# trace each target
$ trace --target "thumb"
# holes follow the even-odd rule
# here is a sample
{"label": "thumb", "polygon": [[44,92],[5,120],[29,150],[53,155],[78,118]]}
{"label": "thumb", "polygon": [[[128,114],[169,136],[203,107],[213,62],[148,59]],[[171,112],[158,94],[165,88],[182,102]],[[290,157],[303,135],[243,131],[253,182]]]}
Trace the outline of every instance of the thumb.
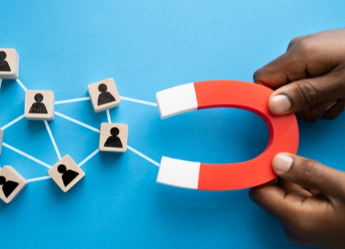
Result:
{"label": "thumb", "polygon": [[297,184],[305,188],[310,189],[314,189],[319,191],[326,196],[337,197],[345,195],[345,173],[332,168],[326,166],[318,162],[311,160],[298,156],[286,153],[279,153],[274,157],[272,162],[274,170],[278,176],[289,181]]}
{"label": "thumb", "polygon": [[[269,107],[272,113],[279,115],[296,112],[307,108],[323,102],[331,107],[335,102],[335,100],[339,98],[343,98],[345,94],[343,77],[341,77],[335,73],[331,73],[326,75],[318,77],[310,78],[299,80],[283,86],[279,88],[270,96],[269,103]],[[325,109],[328,107],[326,105]]]}

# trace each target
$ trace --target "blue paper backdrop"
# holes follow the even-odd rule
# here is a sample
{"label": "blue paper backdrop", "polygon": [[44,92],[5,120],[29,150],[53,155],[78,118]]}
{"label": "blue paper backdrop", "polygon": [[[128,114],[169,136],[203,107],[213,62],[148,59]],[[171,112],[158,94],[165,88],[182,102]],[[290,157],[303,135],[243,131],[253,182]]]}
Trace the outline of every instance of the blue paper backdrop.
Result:
{"label": "blue paper backdrop", "polygon": [[[157,0],[139,1],[75,1],[38,0],[16,1],[0,0],[0,48],[16,48],[20,56],[20,79],[28,89],[53,90],[57,100],[87,97],[87,84],[111,77],[115,79],[121,96],[155,102],[155,92],[184,83],[212,79],[234,79],[252,81],[253,72],[284,52],[290,40],[298,35],[344,27],[344,1],[249,1],[193,0],[161,1]],[[121,155],[98,153],[82,167],[86,174],[85,178],[67,193],[63,193],[51,179],[31,182],[11,204],[0,203],[0,239],[2,248],[240,248],[300,248],[287,241],[279,222],[250,201],[247,190],[222,192],[204,192],[181,189],[156,184],[158,167],[130,151]],[[259,117],[249,112],[233,109],[205,110],[186,114],[161,121],[156,107],[123,100],[118,108],[110,110],[112,121],[129,124],[129,145],[159,163],[162,155],[184,159],[209,162],[237,162],[253,158],[263,152],[268,140],[267,128]],[[343,144],[345,116],[341,116],[333,122],[321,121],[316,124],[300,123],[300,146],[298,154],[315,159],[339,169],[343,169]],[[58,158],[43,122],[34,122],[23,119],[5,130],[4,142],[50,165],[56,164]],[[49,123],[61,155],[70,154],[78,164],[98,148],[99,134],[57,116]],[[24,92],[15,81],[4,81],[0,93],[0,128],[24,113]],[[107,122],[106,112],[95,114],[89,101],[55,106],[57,111],[98,129],[101,122]],[[47,168],[4,147],[0,160],[1,165],[11,165],[28,179],[47,175]]]}

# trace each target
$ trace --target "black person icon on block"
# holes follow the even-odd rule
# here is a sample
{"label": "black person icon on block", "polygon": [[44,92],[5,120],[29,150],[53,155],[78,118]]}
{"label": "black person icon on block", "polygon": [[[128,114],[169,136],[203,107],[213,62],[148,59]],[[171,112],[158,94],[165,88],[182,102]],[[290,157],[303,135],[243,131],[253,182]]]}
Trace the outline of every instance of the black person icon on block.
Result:
{"label": "black person icon on block", "polygon": [[98,105],[103,105],[111,102],[116,101],[116,100],[113,95],[109,92],[107,92],[107,85],[106,85],[102,83],[102,84],[99,85],[98,89],[101,93],[98,98]]}
{"label": "black person icon on block", "polygon": [[103,123],[102,123],[100,129],[100,134],[99,147],[100,151],[111,152],[124,152],[127,150],[128,132],[128,125],[126,124]]}
{"label": "black person icon on block", "polygon": [[0,48],[0,80],[5,79],[3,80],[14,79],[18,79],[19,75],[19,56],[16,50],[11,48]]}
{"label": "black person icon on block", "polygon": [[10,166],[4,166],[0,171],[0,199],[1,199],[6,203],[10,203],[21,191],[27,185],[27,181],[13,168]]}
{"label": "black person icon on block", "polygon": [[4,176],[0,176],[0,185],[2,185],[2,190],[6,198],[8,198],[17,187],[18,187],[19,183],[13,181],[9,181],[8,179],[8,182]]}
{"label": "black person icon on block", "polygon": [[10,72],[11,70],[11,69],[8,63],[5,59],[6,59],[7,55],[5,51],[0,51],[0,71],[5,71]]}
{"label": "black person icon on block", "polygon": [[110,132],[112,136],[108,137],[108,138],[104,145],[106,147],[123,148],[123,146],[120,138],[118,137],[119,133],[119,129],[117,127],[113,127],[110,131]]}
{"label": "black person icon on block", "polygon": [[29,113],[36,113],[43,114],[47,114],[48,112],[44,103],[42,103],[42,102],[44,98],[42,94],[41,93],[37,93],[34,98],[34,99],[36,102],[32,104],[31,108],[30,109]]}
{"label": "black person icon on block", "polygon": [[54,99],[54,94],[52,91],[40,90],[28,90],[25,94],[25,117],[29,120],[48,120],[50,121],[54,119],[54,108],[55,104]]}
{"label": "black person icon on block", "polygon": [[59,173],[63,174],[62,175],[62,179],[65,187],[71,183],[79,174],[79,173],[72,170],[67,170],[66,166],[62,164],[60,165],[59,165],[57,169]]}
{"label": "black person icon on block", "polygon": [[115,107],[119,105],[121,100],[115,83],[114,79],[110,78],[105,80],[104,80],[88,85],[88,89],[92,105],[95,112],[96,113],[110,109]]}

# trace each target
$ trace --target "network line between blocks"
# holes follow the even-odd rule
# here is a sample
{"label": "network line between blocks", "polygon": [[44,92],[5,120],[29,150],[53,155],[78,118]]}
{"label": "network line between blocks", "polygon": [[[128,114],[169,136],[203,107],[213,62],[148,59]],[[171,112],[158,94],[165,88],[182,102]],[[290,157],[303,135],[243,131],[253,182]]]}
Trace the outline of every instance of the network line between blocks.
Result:
{"label": "network line between blocks", "polygon": [[[68,116],[58,112],[55,112],[56,115],[61,117],[76,124],[89,129],[95,132],[99,133],[101,131],[100,130],[81,122]],[[61,156],[56,144],[55,140],[52,134],[47,121],[44,121],[46,127],[55,149],[59,159],[61,159]],[[142,153],[136,150],[130,146],[128,146],[128,149],[142,157],[155,165],[159,166],[159,164],[152,159],[148,157]],[[20,116],[9,123],[2,127],[3,130],[8,128],[12,125],[13,125],[25,117],[22,115]],[[111,122],[111,118],[109,113],[109,120],[107,121]],[[4,146],[6,147],[15,148],[6,144],[8,146]],[[26,153],[22,152],[20,154],[24,153],[26,157],[28,157]],[[20,151],[16,149],[13,151],[17,152]],[[46,166],[48,164],[39,163]],[[29,158],[32,159],[32,157]]]}
{"label": "network line between blocks", "polygon": [[[153,106],[157,107],[157,104],[153,102],[146,101],[133,98],[126,97],[122,96],[120,96],[120,99],[123,100],[140,104],[142,104],[146,105]],[[90,99],[90,97],[83,97],[81,98],[68,99],[66,100],[55,101],[55,105],[67,104],[72,103],[85,101],[89,101]]]}
{"label": "network line between blocks", "polygon": [[[4,147],[5,147],[33,161],[39,164],[48,168],[52,168],[50,165],[32,156],[6,143],[3,143]],[[90,126],[77,120],[55,111],[54,113],[59,116],[65,119],[84,127],[99,133],[100,130]],[[48,122],[44,120],[44,123],[52,143],[55,151],[59,160],[61,159],[61,155],[58,148]],[[132,147],[128,145],[128,149],[139,156],[151,163],[157,166],[160,164]],[[153,106],[157,106],[157,104],[151,102],[125,97],[121,97],[121,99],[141,104]],[[81,98],[65,100],[61,101],[56,101],[55,104],[63,104],[90,100],[90,97],[84,97],[86,98]],[[10,127],[21,120],[25,117],[25,115],[21,115],[7,124],[0,128],[4,130]],[[77,165],[80,167],[92,158],[99,153],[99,149],[97,149],[88,156],[81,162]],[[44,180],[52,178],[49,176],[45,176],[41,177],[33,178],[27,180],[28,182],[32,182]],[[27,89],[23,83],[19,79],[16,81],[26,93]],[[109,110],[106,110],[107,118],[109,123],[111,123],[111,118]]]}

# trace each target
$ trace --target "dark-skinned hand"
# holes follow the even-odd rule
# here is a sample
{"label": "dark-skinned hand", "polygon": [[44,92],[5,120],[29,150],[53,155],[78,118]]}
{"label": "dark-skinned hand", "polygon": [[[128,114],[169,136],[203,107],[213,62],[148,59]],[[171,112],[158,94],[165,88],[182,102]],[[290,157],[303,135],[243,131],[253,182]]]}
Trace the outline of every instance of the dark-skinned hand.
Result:
{"label": "dark-skinned hand", "polygon": [[[273,160],[272,165],[279,178],[272,182],[251,189],[249,195],[252,200],[283,223],[286,236],[291,242],[300,245],[318,248],[345,248],[345,173],[326,166],[318,162],[287,153],[279,153]],[[269,87],[275,90],[269,100],[269,108],[274,114],[279,115],[295,112],[297,117],[304,120],[314,122],[321,118],[332,119],[336,117],[344,110],[345,102],[345,29],[339,29],[295,38],[290,43],[286,53],[255,72],[254,77],[255,82]]]}
{"label": "dark-skinned hand", "polygon": [[283,153],[279,153],[273,160],[273,168],[279,177],[275,181],[262,186],[252,188],[249,193],[251,199],[256,203],[283,223],[286,236],[292,243],[300,245],[321,248],[345,248],[345,173],[326,166],[314,161],[294,155]]}
{"label": "dark-skinned hand", "polygon": [[314,122],[321,118],[328,119],[332,119],[338,116],[343,110],[345,106],[345,29],[339,29],[298,37],[292,40],[288,46],[287,52],[258,70],[254,74],[254,81],[276,90],[271,96],[269,100],[269,108],[275,114],[280,115],[295,112],[298,119]]}

